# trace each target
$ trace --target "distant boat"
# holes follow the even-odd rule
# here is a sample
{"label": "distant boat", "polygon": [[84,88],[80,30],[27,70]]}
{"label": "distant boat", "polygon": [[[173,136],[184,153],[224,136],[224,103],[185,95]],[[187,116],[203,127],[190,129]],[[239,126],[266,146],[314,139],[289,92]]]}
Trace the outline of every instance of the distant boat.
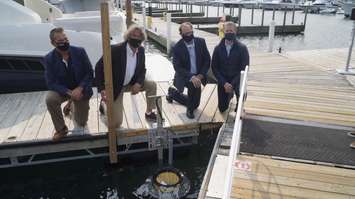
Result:
{"label": "distant boat", "polygon": [[259,8],[259,1],[255,0],[237,0],[235,1],[223,1],[222,4],[226,7],[232,7],[236,8],[241,5],[244,8],[250,9],[253,8]]}
{"label": "distant boat", "polygon": [[266,10],[274,10],[272,9],[279,10],[290,10],[294,8],[294,7],[298,8],[298,5],[296,4],[291,0],[264,0],[261,4],[260,2],[260,7]]}
{"label": "distant boat", "polygon": [[309,13],[327,14],[335,14],[337,11],[339,7],[331,2],[326,0],[315,0],[314,2],[310,1],[305,2],[302,7],[305,9],[307,8]]}
{"label": "distant boat", "polygon": [[345,17],[349,17],[351,14],[352,8],[355,8],[355,0],[348,0],[344,2],[342,6],[342,8],[344,11],[344,15]]}
{"label": "distant boat", "polygon": [[321,14],[336,14],[338,9],[339,8],[336,7],[332,8],[327,8],[320,11],[318,12]]}

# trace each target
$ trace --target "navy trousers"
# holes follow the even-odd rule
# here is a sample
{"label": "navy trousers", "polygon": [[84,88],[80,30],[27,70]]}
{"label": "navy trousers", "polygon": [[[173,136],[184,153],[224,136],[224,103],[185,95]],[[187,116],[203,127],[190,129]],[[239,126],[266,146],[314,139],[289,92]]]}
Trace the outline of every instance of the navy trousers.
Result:
{"label": "navy trousers", "polygon": [[218,84],[218,107],[221,113],[227,110],[229,106],[230,100],[233,98],[235,92],[236,97],[238,98],[239,96],[240,77],[240,75],[238,75],[238,76],[234,77],[226,78],[227,82],[231,84],[233,86],[234,92],[234,93],[226,93],[224,87],[224,85],[220,84]]}
{"label": "navy trousers", "polygon": [[186,86],[188,90],[188,94],[186,95],[180,92],[176,89],[171,87],[169,89],[169,95],[172,99],[181,104],[187,107],[187,109],[191,111],[195,110],[199,106],[200,102],[201,92],[201,87],[196,89],[190,80],[186,85],[185,88]]}

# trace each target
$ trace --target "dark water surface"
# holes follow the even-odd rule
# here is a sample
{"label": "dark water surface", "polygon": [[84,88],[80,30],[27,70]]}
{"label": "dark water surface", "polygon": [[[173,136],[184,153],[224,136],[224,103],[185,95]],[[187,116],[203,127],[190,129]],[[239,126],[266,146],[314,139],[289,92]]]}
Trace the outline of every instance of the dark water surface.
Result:
{"label": "dark water surface", "polygon": [[[136,189],[142,185],[149,176],[156,172],[159,167],[156,152],[149,152],[126,156],[119,156],[120,163],[116,166],[109,166],[107,158],[101,158],[54,163],[27,167],[3,169],[0,169],[1,182],[0,189],[0,199],[15,199],[19,198],[30,199],[50,199],[63,198],[70,199],[93,198],[102,198],[119,199],[137,198],[133,194]],[[204,175],[218,130],[215,130],[215,134],[210,131],[202,132],[199,138],[199,144],[192,146],[174,150],[174,166],[184,173],[191,180],[191,190],[187,198],[196,198]]]}

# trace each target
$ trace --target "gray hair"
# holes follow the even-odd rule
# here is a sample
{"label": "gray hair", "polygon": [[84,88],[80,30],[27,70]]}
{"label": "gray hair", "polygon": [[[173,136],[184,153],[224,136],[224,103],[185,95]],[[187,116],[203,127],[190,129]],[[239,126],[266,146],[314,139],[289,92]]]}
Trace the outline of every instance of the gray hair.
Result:
{"label": "gray hair", "polygon": [[224,29],[228,26],[229,26],[233,27],[236,32],[237,32],[237,27],[235,23],[231,21],[228,21],[224,23]]}
{"label": "gray hair", "polygon": [[57,28],[53,28],[50,32],[49,37],[51,41],[54,41],[54,38],[55,34],[59,33],[63,33],[64,31],[65,30],[61,27],[55,27]]}
{"label": "gray hair", "polygon": [[131,36],[134,31],[139,31],[140,33],[140,40],[142,41],[146,40],[147,37],[145,32],[144,32],[143,28],[135,24],[132,24],[127,30],[124,34],[124,40],[127,41]]}

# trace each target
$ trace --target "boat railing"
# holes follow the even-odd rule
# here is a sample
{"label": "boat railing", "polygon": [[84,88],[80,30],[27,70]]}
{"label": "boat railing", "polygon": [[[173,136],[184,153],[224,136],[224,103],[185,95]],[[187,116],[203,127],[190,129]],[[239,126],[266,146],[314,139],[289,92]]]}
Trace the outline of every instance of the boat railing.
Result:
{"label": "boat railing", "polygon": [[241,76],[240,93],[238,100],[237,112],[236,112],[234,125],[233,130],[233,134],[229,154],[227,167],[226,174],[224,189],[223,194],[223,199],[229,199],[231,191],[233,175],[233,166],[235,161],[238,156],[240,148],[240,143],[242,127],[242,114],[244,110],[243,105],[244,107],[244,101],[246,100],[247,86],[247,78],[248,74],[249,66],[246,66],[245,70],[241,72]]}

